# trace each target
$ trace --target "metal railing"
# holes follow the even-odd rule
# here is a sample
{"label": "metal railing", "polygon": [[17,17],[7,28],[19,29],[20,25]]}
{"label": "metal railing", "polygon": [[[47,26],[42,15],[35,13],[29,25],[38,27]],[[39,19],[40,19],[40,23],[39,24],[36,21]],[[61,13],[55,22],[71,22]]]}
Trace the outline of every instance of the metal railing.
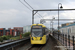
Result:
{"label": "metal railing", "polygon": [[29,41],[30,37],[26,37],[26,38],[21,39],[10,42],[6,43],[0,44],[0,50],[7,50],[11,48],[15,47],[19,45],[27,43]]}
{"label": "metal railing", "polygon": [[57,39],[59,38],[59,42],[62,42],[60,43],[68,49],[72,49],[75,50],[75,43],[74,39],[75,41],[75,36],[71,36],[66,34],[62,34],[58,33],[60,34],[56,33],[53,33],[53,37]]}

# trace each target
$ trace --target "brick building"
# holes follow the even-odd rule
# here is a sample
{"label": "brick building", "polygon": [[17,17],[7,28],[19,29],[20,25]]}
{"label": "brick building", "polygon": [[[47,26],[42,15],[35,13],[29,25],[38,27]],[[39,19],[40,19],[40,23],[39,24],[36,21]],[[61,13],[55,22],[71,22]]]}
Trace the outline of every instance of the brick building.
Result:
{"label": "brick building", "polygon": [[23,27],[14,27],[14,29],[18,30],[20,33],[23,33]]}
{"label": "brick building", "polygon": [[5,34],[5,28],[0,28],[0,36],[6,35]]}
{"label": "brick building", "polygon": [[9,29],[10,33],[10,35],[14,36],[18,36],[20,33],[20,31],[16,29]]}
{"label": "brick building", "polygon": [[6,35],[10,35],[10,30],[6,30]]}
{"label": "brick building", "polygon": [[23,27],[14,27],[14,29],[8,28],[9,29],[1,28],[0,29],[0,36],[7,35],[17,36],[21,34],[22,32],[23,34]]}
{"label": "brick building", "polygon": [[16,29],[11,29],[11,28],[6,30],[5,28],[0,28],[0,36],[7,35],[18,36],[20,33],[20,31]]}

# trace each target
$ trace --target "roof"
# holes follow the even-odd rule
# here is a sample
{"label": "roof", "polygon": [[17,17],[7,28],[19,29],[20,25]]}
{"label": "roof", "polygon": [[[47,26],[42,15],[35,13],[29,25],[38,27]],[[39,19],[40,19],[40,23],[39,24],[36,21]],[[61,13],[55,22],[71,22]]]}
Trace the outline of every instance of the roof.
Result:
{"label": "roof", "polygon": [[46,26],[42,24],[32,24],[31,28],[33,25],[35,26],[36,25],[42,25],[42,27],[46,27]]}
{"label": "roof", "polygon": [[64,28],[68,27],[73,26],[75,25],[75,23],[73,24],[71,24],[67,26],[61,27],[60,26],[60,30],[62,28]]}

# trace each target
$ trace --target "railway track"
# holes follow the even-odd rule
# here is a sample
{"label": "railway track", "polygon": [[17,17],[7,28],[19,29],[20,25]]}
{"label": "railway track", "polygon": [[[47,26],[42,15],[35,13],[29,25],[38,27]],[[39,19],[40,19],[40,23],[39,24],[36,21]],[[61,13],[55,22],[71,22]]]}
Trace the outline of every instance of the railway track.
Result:
{"label": "railway track", "polygon": [[21,46],[17,47],[18,48],[14,50],[60,50],[60,49],[55,47],[55,46],[59,46],[58,45],[55,39],[50,36],[49,37],[49,38],[46,44],[42,45],[37,44],[39,45],[33,45],[29,42],[31,41],[29,41]]}
{"label": "railway track", "polygon": [[46,45],[40,45],[36,44],[38,45],[32,45],[28,48],[25,50],[40,50]]}

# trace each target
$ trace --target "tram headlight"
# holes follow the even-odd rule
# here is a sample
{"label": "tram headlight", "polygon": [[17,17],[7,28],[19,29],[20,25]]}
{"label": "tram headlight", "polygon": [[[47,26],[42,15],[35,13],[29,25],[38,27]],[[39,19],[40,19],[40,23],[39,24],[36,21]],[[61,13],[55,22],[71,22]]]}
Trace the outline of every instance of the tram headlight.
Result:
{"label": "tram headlight", "polygon": [[39,39],[42,40],[42,38]]}
{"label": "tram headlight", "polygon": [[33,41],[33,38],[32,39]]}

